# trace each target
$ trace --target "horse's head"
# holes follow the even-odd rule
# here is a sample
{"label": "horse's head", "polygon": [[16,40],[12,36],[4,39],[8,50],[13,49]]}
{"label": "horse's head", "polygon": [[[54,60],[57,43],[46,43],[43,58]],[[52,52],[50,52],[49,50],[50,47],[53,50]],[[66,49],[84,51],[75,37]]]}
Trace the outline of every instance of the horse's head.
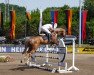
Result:
{"label": "horse's head", "polygon": [[54,30],[51,34],[51,42],[57,44],[58,44],[57,35],[57,34]]}
{"label": "horse's head", "polygon": [[66,35],[66,30],[62,28],[56,28],[55,31],[56,32],[58,36],[65,37]]}

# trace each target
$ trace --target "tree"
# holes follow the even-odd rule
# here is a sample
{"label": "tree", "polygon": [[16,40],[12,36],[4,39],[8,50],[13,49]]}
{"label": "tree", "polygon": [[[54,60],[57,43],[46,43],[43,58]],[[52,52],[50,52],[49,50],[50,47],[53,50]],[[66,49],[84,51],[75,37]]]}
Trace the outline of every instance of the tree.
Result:
{"label": "tree", "polygon": [[84,3],[84,9],[88,10],[88,21],[89,21],[94,18],[94,0],[85,0]]}

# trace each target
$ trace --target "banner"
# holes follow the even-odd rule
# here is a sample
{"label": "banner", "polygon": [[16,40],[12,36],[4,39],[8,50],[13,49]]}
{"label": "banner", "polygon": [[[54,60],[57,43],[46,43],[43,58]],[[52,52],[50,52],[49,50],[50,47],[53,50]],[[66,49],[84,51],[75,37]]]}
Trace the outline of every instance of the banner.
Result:
{"label": "banner", "polygon": [[31,20],[31,16],[29,12],[26,12],[26,14],[27,20]]}
{"label": "banner", "polygon": [[[94,54],[94,47],[91,47],[87,46],[89,47],[76,47],[75,52],[81,54]],[[72,47],[68,46],[67,48],[67,52],[70,53],[72,53]]]}
{"label": "banner", "polygon": [[15,30],[16,18],[15,19],[16,15],[14,10],[13,10],[11,11],[10,12],[10,38],[11,40],[15,39]]}
{"label": "banner", "polygon": [[67,34],[70,35],[72,34],[71,30],[72,31],[71,25],[72,27],[72,11],[73,10],[70,9],[66,10],[65,14],[66,12],[66,22]]}
{"label": "banner", "polygon": [[0,12],[0,29],[2,24],[1,23],[2,23],[1,20],[2,15],[1,14],[1,10]]}
{"label": "banner", "polygon": [[54,11],[54,24],[58,22],[58,11]]}
{"label": "banner", "polygon": [[82,31],[82,40],[84,41],[86,38],[86,24],[87,14],[87,10],[83,10],[82,13],[82,19],[81,24],[82,28],[81,33]]}
{"label": "banner", "polygon": [[0,36],[4,36],[4,31],[3,20],[3,13],[4,12],[0,11]]}
{"label": "banner", "polygon": [[51,21],[54,29],[54,11],[51,11]]}
{"label": "banner", "polygon": [[54,24],[58,22],[58,11],[56,9],[55,11],[51,11],[51,21],[53,25],[53,29],[54,28]]}
{"label": "banner", "polygon": [[26,24],[25,31],[26,31],[25,35],[28,36],[29,34],[30,27],[29,22],[31,19],[31,14],[28,12],[26,12],[26,19],[27,17]]}
{"label": "banner", "polygon": [[18,52],[23,52],[25,48],[24,47],[23,45],[16,45],[14,46],[0,46],[0,52],[5,53]]}

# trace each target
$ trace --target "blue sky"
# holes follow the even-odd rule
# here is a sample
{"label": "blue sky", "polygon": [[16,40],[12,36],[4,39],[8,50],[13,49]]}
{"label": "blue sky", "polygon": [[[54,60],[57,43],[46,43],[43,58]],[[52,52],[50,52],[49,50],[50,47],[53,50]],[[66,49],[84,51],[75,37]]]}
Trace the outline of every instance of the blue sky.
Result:
{"label": "blue sky", "polygon": [[[61,7],[65,5],[66,4],[70,6],[70,7],[74,7],[74,6],[78,7],[79,5],[79,0],[9,0],[9,3],[12,4],[13,4],[26,7],[27,11],[30,11],[36,9],[36,8],[44,10],[45,8],[50,7]],[[5,3],[5,0],[0,0],[0,3]]]}

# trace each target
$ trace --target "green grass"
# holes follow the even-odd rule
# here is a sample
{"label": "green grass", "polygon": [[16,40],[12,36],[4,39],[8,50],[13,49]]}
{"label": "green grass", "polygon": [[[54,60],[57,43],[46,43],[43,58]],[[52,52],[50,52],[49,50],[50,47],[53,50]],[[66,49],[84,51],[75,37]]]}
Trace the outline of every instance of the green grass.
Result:
{"label": "green grass", "polygon": [[0,58],[0,62],[7,62],[7,60],[3,58]]}

